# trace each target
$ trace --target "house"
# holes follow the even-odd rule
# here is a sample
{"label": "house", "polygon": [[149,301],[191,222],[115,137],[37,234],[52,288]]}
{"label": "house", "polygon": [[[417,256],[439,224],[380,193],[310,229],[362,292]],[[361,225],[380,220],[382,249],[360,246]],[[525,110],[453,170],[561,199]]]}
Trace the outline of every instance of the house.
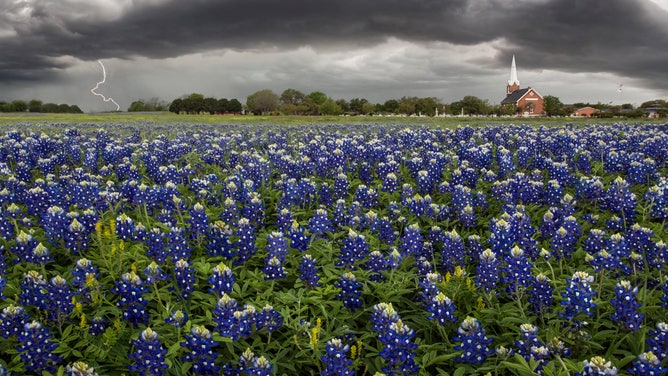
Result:
{"label": "house", "polygon": [[536,90],[530,87],[521,89],[517,74],[515,56],[513,57],[511,65],[510,77],[507,85],[506,96],[501,102],[502,113],[513,113],[522,116],[540,116],[544,115],[544,99]]}
{"label": "house", "polygon": [[580,108],[573,112],[572,116],[581,117],[585,117],[589,118],[595,116],[601,112],[597,109],[592,107],[586,106],[588,107],[584,107]]}
{"label": "house", "polygon": [[643,116],[647,118],[659,118],[663,116],[668,112],[668,108],[663,108],[660,103],[655,103],[643,109]]}

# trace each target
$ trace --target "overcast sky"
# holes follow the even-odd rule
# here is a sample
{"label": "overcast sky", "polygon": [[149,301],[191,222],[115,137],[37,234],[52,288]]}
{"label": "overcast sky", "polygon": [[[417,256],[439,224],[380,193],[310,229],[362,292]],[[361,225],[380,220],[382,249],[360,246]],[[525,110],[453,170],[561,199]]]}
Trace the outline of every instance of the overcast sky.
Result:
{"label": "overcast sky", "polygon": [[433,97],[448,103],[472,94],[497,105],[504,97],[512,58],[515,54],[521,87],[531,86],[543,95],[555,95],[565,102],[640,103],[657,98],[668,99],[668,0],[237,0],[0,0],[0,100],[31,99],[79,105],[84,111],[112,110],[116,107],[89,92],[104,75],[97,59],[103,62],[108,77],[96,92],[113,97],[125,111],[134,99],[157,97],[167,101],[194,92],[218,98],[238,98],[243,104],[249,94],[268,87],[278,94],[291,87],[305,93],[320,91],[335,99],[365,98],[375,103],[406,96]]}

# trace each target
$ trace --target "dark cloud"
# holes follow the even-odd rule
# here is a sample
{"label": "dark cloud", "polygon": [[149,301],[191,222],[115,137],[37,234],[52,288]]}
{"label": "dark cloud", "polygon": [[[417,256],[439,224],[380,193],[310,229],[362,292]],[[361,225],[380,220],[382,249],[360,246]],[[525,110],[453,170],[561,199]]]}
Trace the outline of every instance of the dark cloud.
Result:
{"label": "dark cloud", "polygon": [[320,1],[306,0],[281,1],[271,0],[185,0],[131,2],[117,8],[97,6],[97,1],[0,1],[0,76],[0,81],[40,80],[55,76],[69,64],[58,58],[66,56],[89,61],[108,58],[133,59],[139,57],[159,59],[216,49],[245,51],[282,50],[309,46],[318,51],[331,51],[373,46],[392,38],[419,43],[440,42],[471,46],[498,40],[496,59],[480,63],[498,68],[507,66],[512,54],[521,56],[521,67],[528,69],[548,69],[570,72],[606,72],[638,80],[648,87],[665,89],[668,85],[668,27],[665,22],[668,12],[645,0],[468,0],[363,0]]}

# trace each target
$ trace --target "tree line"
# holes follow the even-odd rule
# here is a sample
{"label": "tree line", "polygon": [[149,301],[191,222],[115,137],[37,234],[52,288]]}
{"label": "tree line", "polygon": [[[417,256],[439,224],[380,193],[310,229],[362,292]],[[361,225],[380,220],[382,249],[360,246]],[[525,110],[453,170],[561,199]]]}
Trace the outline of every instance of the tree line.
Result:
{"label": "tree line", "polygon": [[44,103],[40,100],[34,99],[27,102],[23,100],[14,100],[10,102],[0,101],[0,112],[6,113],[13,112],[49,113],[83,113],[83,111],[76,105],[49,103]]}
{"label": "tree line", "polygon": [[[409,116],[414,115],[430,116],[441,115],[501,116],[514,114],[514,109],[503,108],[498,104],[491,104],[486,100],[470,95],[464,96],[461,100],[445,103],[434,97],[425,97],[405,96],[398,99],[390,99],[382,103],[373,103],[364,98],[342,99],[335,99],[318,90],[307,94],[297,89],[290,88],[283,91],[280,95],[269,89],[260,90],[248,96],[244,107],[238,100],[208,98],[196,93],[185,95],[172,101],[168,109],[173,112],[193,114],[200,113],[239,113],[243,110],[258,115],[276,114],[293,115],[397,115]],[[667,109],[666,101],[661,100],[647,101],[637,108],[630,104],[615,105],[598,103],[594,104],[584,103],[563,104],[557,96],[547,95],[544,99],[545,116],[569,116],[580,108],[589,106],[599,110],[598,117],[642,117],[647,107],[660,105]]]}

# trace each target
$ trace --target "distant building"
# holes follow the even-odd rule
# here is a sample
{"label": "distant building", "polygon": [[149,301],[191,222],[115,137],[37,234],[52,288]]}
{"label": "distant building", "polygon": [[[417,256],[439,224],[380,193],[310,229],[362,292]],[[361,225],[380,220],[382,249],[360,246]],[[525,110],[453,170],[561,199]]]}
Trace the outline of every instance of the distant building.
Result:
{"label": "distant building", "polygon": [[668,114],[668,109],[663,107],[659,103],[655,103],[643,109],[643,116],[647,118],[659,118],[666,115],[667,112]]}
{"label": "distant building", "polygon": [[600,113],[601,112],[597,109],[592,107],[586,106],[588,107],[584,107],[580,108],[573,112],[572,116],[582,117],[586,117],[589,118],[594,116]]}
{"label": "distant building", "polygon": [[530,87],[521,89],[517,74],[515,59],[515,55],[513,57],[511,65],[510,77],[507,85],[506,96],[501,102],[501,109],[508,109],[508,107],[512,107],[516,115],[525,116],[540,116],[544,115],[544,99],[536,90]]}

